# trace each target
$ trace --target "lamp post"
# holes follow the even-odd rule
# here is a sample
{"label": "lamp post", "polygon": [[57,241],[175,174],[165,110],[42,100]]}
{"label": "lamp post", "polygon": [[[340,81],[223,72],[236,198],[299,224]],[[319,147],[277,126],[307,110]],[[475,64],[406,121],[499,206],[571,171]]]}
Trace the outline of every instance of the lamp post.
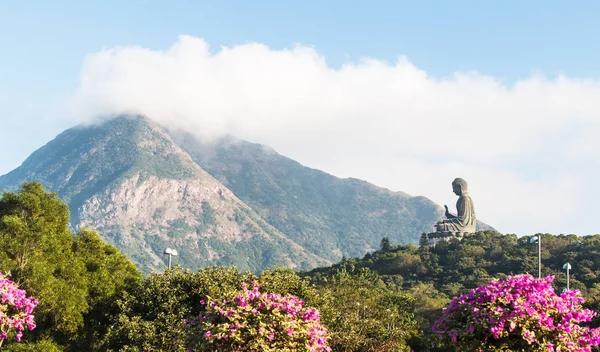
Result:
{"label": "lamp post", "polygon": [[176,250],[175,249],[167,248],[166,247],[163,254],[167,255],[169,256],[168,263],[168,269],[171,269],[171,256],[177,256],[178,254]]}
{"label": "lamp post", "polygon": [[563,269],[566,270],[567,274],[567,292],[570,288],[570,269],[572,268],[570,264],[568,262],[563,265]]}
{"label": "lamp post", "polygon": [[537,242],[538,244],[538,278],[541,279],[541,235],[536,235],[530,239],[530,243],[534,243]]}
{"label": "lamp post", "polygon": [[391,323],[391,319],[392,315],[390,313],[391,313],[390,309],[386,309],[386,311],[389,315],[390,314],[390,319],[388,321],[387,326],[387,330],[390,331],[391,324],[389,323]]}

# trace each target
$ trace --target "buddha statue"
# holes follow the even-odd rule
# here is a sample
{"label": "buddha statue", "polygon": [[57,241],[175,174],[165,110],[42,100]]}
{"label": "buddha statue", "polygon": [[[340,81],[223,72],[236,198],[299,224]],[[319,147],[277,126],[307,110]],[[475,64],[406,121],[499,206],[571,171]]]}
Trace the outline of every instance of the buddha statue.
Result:
{"label": "buddha statue", "polygon": [[465,234],[474,233],[476,230],[476,216],[473,202],[467,191],[467,182],[461,178],[457,178],[452,182],[453,192],[460,197],[459,198],[456,204],[457,212],[457,216],[450,214],[447,204],[444,206],[446,219],[438,221],[435,226],[437,232],[445,232]]}

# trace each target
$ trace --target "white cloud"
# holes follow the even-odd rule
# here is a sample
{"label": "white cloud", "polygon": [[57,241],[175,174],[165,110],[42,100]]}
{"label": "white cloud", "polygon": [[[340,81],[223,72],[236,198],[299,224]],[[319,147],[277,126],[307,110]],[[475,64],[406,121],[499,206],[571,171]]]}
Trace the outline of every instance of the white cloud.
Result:
{"label": "white cloud", "polygon": [[538,74],[508,86],[495,78],[475,73],[458,73],[447,79],[431,77],[402,57],[392,65],[373,59],[347,64],[337,70],[328,67],[323,57],[310,47],[298,46],[284,50],[273,50],[264,45],[253,43],[222,49],[212,54],[203,39],[183,36],[165,52],[136,47],[113,48],[89,55],[83,65],[80,84],[71,101],[71,114],[82,120],[100,114],[140,112],[162,123],[208,133],[228,132],[240,137],[272,146],[278,151],[303,163],[337,175],[358,177],[392,189],[426,196],[440,203],[455,206],[449,183],[459,175],[469,181],[479,218],[506,232],[525,233],[540,231],[588,234],[599,232],[595,222],[595,199],[600,199],[600,184],[590,176],[599,171],[600,137],[600,82],[560,77],[550,80]]}

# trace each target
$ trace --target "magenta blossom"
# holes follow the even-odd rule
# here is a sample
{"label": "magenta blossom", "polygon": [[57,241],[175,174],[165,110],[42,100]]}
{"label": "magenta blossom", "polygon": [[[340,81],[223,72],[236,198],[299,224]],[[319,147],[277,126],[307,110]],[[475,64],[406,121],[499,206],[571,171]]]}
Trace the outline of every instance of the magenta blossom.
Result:
{"label": "magenta blossom", "polygon": [[538,351],[551,352],[576,351],[584,352],[591,351],[592,346],[600,345],[600,329],[593,329],[579,324],[590,321],[597,314],[580,306],[585,301],[578,290],[567,291],[559,296],[555,293],[551,283],[555,277],[549,276],[544,279],[536,279],[529,275],[516,275],[501,281],[497,280],[454,298],[433,327],[433,331],[444,341],[459,347],[459,350],[482,351]]}
{"label": "magenta blossom", "polygon": [[36,326],[34,320],[33,310],[39,304],[35,298],[27,297],[25,290],[19,289],[17,284],[5,277],[10,276],[10,272],[6,274],[0,273],[0,344],[9,337],[9,332],[15,330],[15,339],[20,342],[24,329],[33,330]]}
{"label": "magenta blossom", "polygon": [[241,285],[243,290],[233,299],[217,302],[206,299],[211,303],[206,306],[207,310],[194,320],[187,322],[186,327],[192,331],[189,343],[189,350],[198,351],[224,351],[228,350],[245,351],[296,351],[301,345],[305,351],[317,352],[332,351],[328,345],[326,328],[320,323],[320,316],[318,311],[312,308],[304,307],[304,302],[295,296],[284,296],[277,294],[269,294],[260,292],[259,287],[255,282],[250,290],[246,284]]}

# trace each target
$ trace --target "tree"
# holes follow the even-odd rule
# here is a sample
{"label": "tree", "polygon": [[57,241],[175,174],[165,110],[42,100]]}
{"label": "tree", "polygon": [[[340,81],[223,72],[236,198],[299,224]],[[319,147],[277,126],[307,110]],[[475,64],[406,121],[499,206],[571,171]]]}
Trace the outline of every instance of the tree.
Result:
{"label": "tree", "polygon": [[68,228],[69,214],[68,206],[54,193],[46,192],[41,184],[33,182],[24,184],[21,190],[15,193],[3,193],[0,203],[0,268],[11,271],[16,282],[39,300],[39,304],[36,310],[36,323],[38,328],[26,337],[35,339],[46,333],[61,343],[65,343],[74,337],[83,323],[83,315],[88,311],[87,294],[87,282],[84,265],[73,253],[73,237]]}
{"label": "tree", "polygon": [[333,351],[410,351],[406,341],[417,333],[418,327],[412,312],[413,298],[404,293],[390,289],[377,274],[365,268],[357,269],[350,264],[334,271],[325,276],[319,278],[316,285],[321,302],[313,306],[321,311],[321,320],[328,330],[330,337],[330,344]]}
{"label": "tree", "polygon": [[424,260],[429,259],[430,251],[430,247],[429,240],[426,233],[422,233],[419,242],[418,252]]}
{"label": "tree", "polygon": [[68,226],[70,208],[54,193],[46,192],[39,183],[24,183],[21,190],[15,193],[4,193],[0,202],[0,269],[11,271],[16,282],[39,300],[36,315],[37,330],[26,336],[26,341],[18,347],[12,343],[6,346],[9,350],[47,350],[65,348],[80,350],[92,350],[97,348],[110,320],[118,311],[115,301],[126,291],[138,286],[143,277],[132,263],[115,247],[105,243],[95,231],[83,229],[74,237]]}
{"label": "tree", "polygon": [[209,296],[222,299],[229,294],[238,290],[242,282],[257,279],[252,273],[240,273],[235,267],[206,267],[195,273],[177,266],[162,273],[152,273],[137,287],[126,292],[122,298],[118,300],[119,314],[112,318],[107,334],[100,349],[107,351],[187,351],[185,342],[186,338],[186,331],[183,324],[190,318],[195,317],[205,308],[199,302]]}
{"label": "tree", "polygon": [[102,339],[107,331],[111,318],[119,314],[119,308],[116,302],[128,291],[132,291],[139,287],[143,279],[142,275],[131,261],[115,247],[104,242],[95,230],[82,229],[75,235],[73,249],[76,257],[83,262],[88,285],[88,294],[87,298],[89,310],[84,316],[84,324],[78,335],[76,346],[78,350],[94,350],[98,349]]}
{"label": "tree", "polygon": [[52,339],[48,338],[43,338],[38,341],[34,342],[25,341],[21,343],[17,343],[8,345],[6,349],[3,349],[3,352],[61,352],[65,349],[55,343]]}
{"label": "tree", "polygon": [[388,237],[383,237],[380,244],[380,250],[384,252],[390,251],[391,247],[390,241]]}
{"label": "tree", "polygon": [[260,273],[258,279],[258,283],[263,291],[286,295],[292,295],[300,297],[306,301],[309,301],[309,305],[316,301],[318,295],[316,287],[310,283],[310,279],[301,277],[293,269],[285,268],[276,268],[272,269],[267,269]]}

